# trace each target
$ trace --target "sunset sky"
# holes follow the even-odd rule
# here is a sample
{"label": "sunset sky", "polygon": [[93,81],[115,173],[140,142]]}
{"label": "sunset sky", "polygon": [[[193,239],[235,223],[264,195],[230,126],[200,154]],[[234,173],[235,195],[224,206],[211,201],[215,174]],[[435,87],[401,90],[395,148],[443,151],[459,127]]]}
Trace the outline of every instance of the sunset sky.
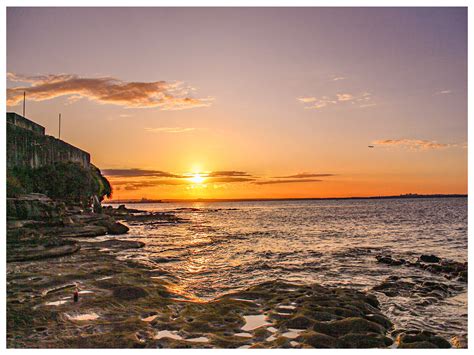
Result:
{"label": "sunset sky", "polygon": [[46,127],[47,134],[58,136],[58,113],[62,114],[62,139],[89,152],[93,162],[108,176],[114,188],[114,198],[261,198],[366,196],[411,193],[467,193],[467,9],[463,8],[184,8],[8,8],[7,13],[7,110],[22,113],[23,90],[27,92],[26,117]]}

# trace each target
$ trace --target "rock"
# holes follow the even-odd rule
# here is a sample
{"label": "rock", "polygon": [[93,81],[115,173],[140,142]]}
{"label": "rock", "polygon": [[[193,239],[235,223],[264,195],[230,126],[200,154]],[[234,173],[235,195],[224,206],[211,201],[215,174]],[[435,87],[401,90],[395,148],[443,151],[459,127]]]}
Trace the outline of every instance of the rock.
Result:
{"label": "rock", "polygon": [[425,281],[421,283],[416,279],[406,278],[402,278],[395,276],[390,276],[380,284],[373,287],[373,290],[383,293],[389,297],[401,296],[404,297],[422,297],[426,298],[430,297],[439,300],[447,297],[451,295],[455,289],[452,285],[439,282],[429,281]]}
{"label": "rock", "polygon": [[118,222],[112,222],[114,223],[109,223],[107,226],[107,233],[112,235],[116,235],[125,234],[129,231],[129,228],[123,224]]}
{"label": "rock", "polygon": [[323,333],[332,336],[340,336],[349,333],[362,333],[371,332],[380,334],[384,334],[385,332],[384,328],[381,325],[359,317],[351,317],[340,320],[333,321],[327,322],[316,322],[312,328],[317,332]]}
{"label": "rock", "polygon": [[343,345],[341,341],[336,338],[320,333],[312,331],[302,333],[296,340],[308,345],[314,348],[339,348]]}
{"label": "rock", "polygon": [[387,318],[379,314],[367,314],[365,318],[370,321],[377,323],[384,327],[386,329],[390,329],[393,327],[393,323]]}
{"label": "rock", "polygon": [[8,219],[33,220],[42,220],[40,221],[55,219],[59,219],[64,212],[62,206],[43,194],[29,194],[27,195],[22,195],[16,198],[7,198],[7,215]]}
{"label": "rock", "polygon": [[123,300],[133,300],[141,298],[148,296],[148,292],[144,289],[140,287],[132,286],[122,286],[115,288],[113,291],[113,296],[116,298]]}
{"label": "rock", "polygon": [[288,320],[286,324],[287,328],[300,329],[307,329],[312,326],[314,322],[303,316],[298,316]]}
{"label": "rock", "polygon": [[338,338],[344,343],[344,347],[351,348],[385,348],[393,343],[391,339],[380,334],[374,333],[349,333]]}
{"label": "rock", "polygon": [[434,255],[422,254],[415,262],[407,261],[403,259],[393,259],[390,255],[386,256],[378,255],[376,258],[378,262],[393,266],[404,265],[408,267],[413,267],[425,270],[436,274],[443,273],[449,278],[456,278],[462,282],[467,282],[467,262],[463,263],[446,259],[442,259]]}
{"label": "rock", "polygon": [[61,237],[73,238],[94,237],[104,235],[107,233],[107,228],[102,226],[90,225],[85,225],[81,226],[77,226],[65,228],[57,234]]}
{"label": "rock", "polygon": [[426,255],[424,254],[420,256],[419,260],[423,262],[430,263],[438,263],[442,260],[440,258],[434,255]]}
{"label": "rock", "polygon": [[407,331],[398,335],[397,340],[400,348],[451,348],[451,344],[443,338],[431,332],[425,331]]}
{"label": "rock", "polygon": [[428,348],[437,348],[435,345],[429,342],[425,341],[419,341],[421,342],[406,343],[399,345],[398,348],[406,348],[404,349],[413,348],[421,349]]}
{"label": "rock", "polygon": [[110,239],[112,240],[108,240],[100,242],[95,242],[92,244],[94,247],[101,248],[114,248],[122,250],[127,249],[136,249],[141,248],[145,246],[145,243],[138,241],[126,240]]}
{"label": "rock", "polygon": [[16,251],[16,253],[11,252],[7,253],[7,261],[10,262],[26,261],[35,260],[39,260],[48,258],[64,256],[67,255],[72,254],[80,250],[80,246],[74,243],[66,245],[50,247],[50,248],[39,247],[35,248],[21,248]]}
{"label": "rock", "polygon": [[379,263],[382,263],[390,265],[395,266],[403,265],[405,262],[406,261],[402,259],[396,260],[398,259],[393,259],[390,255],[388,256],[377,255],[376,258]]}

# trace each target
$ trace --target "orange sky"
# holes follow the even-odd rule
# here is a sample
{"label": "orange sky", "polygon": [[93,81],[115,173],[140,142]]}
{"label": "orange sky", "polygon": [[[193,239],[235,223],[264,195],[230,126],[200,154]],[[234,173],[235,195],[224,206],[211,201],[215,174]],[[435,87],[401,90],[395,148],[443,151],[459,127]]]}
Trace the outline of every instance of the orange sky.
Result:
{"label": "orange sky", "polygon": [[[57,136],[57,116],[62,113],[62,139],[91,153],[92,161],[109,177],[114,189],[114,199],[149,198],[163,199],[188,198],[269,198],[365,196],[413,193],[467,193],[467,10],[463,8],[421,8],[205,9],[172,9],[8,8],[7,13],[7,110],[21,113],[23,91],[27,92],[27,117],[45,126],[48,134]],[[189,174],[199,174],[203,178],[192,181]]]}

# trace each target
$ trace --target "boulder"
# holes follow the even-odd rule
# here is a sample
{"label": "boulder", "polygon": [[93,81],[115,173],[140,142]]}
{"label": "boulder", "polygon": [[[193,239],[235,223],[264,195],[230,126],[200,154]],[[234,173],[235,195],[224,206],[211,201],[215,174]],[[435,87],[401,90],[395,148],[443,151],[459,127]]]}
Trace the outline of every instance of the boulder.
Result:
{"label": "boulder", "polygon": [[129,231],[129,228],[123,224],[119,222],[113,222],[107,224],[107,233],[112,235],[116,235],[125,234]]}
{"label": "boulder", "polygon": [[148,296],[148,292],[144,289],[140,287],[132,286],[122,286],[115,288],[113,291],[113,296],[121,300],[133,300],[141,298]]}
{"label": "boulder", "polygon": [[426,255],[424,254],[420,256],[419,260],[423,262],[430,263],[438,263],[442,260],[440,258],[434,255]]}
{"label": "boulder", "polygon": [[349,333],[362,333],[371,332],[381,334],[385,334],[385,329],[380,325],[374,322],[358,317],[350,317],[335,321],[325,322],[316,322],[313,327],[314,331],[326,334],[332,336],[340,336]]}
{"label": "boulder", "polygon": [[308,345],[314,348],[341,348],[344,344],[336,338],[317,332],[311,331],[301,334],[296,340]]}
{"label": "boulder", "polygon": [[388,346],[392,345],[393,341],[389,338],[380,334],[372,333],[349,333],[338,338],[344,343],[344,347],[351,348],[385,348]]}

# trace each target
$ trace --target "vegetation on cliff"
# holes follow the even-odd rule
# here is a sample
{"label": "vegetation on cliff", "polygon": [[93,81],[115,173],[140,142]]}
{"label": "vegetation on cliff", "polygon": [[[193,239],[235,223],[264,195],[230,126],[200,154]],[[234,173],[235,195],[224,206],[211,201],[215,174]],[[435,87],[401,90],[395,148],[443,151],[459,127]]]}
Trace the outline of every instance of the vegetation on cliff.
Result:
{"label": "vegetation on cliff", "polygon": [[74,203],[88,204],[91,197],[95,195],[101,200],[106,196],[110,197],[112,193],[111,187],[107,179],[103,176],[98,168],[92,165],[88,168],[84,168],[79,164],[71,162],[61,162],[35,169],[20,167],[9,169],[7,173],[7,197],[13,197],[27,193],[41,193],[46,195],[53,199],[61,200]]}

